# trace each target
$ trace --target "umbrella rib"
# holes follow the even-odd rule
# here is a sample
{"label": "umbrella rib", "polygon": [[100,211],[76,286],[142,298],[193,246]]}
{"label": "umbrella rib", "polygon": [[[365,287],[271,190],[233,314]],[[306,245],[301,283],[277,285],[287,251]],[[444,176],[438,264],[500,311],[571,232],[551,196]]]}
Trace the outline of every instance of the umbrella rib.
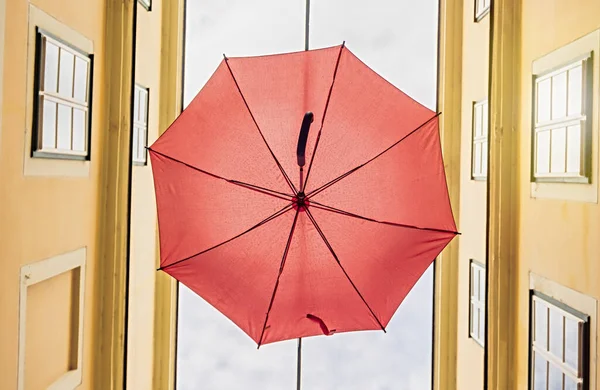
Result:
{"label": "umbrella rib", "polygon": [[277,278],[273,289],[265,319],[258,344],[258,347],[260,347],[262,343],[268,320],[270,312],[272,308],[274,300],[279,284],[280,280],[285,264],[295,229],[300,209],[301,208],[297,208],[290,232],[286,245],[282,258]]}
{"label": "umbrella rib", "polygon": [[339,214],[351,217],[376,223],[400,227],[417,230],[431,231],[435,232],[444,233],[448,233],[458,235],[462,234],[452,230],[425,227],[420,227],[413,225],[397,223],[385,221],[380,221],[372,218],[366,217],[343,210],[333,207],[311,200],[310,205],[315,208],[330,212]]}
{"label": "umbrella rib", "polygon": [[360,165],[341,175],[327,183],[316,189],[306,194],[306,198],[314,196],[321,192],[353,173],[370,163],[393,148],[394,147],[424,127],[430,122],[442,114],[440,111],[413,130],[404,136],[399,140],[375,156]]}
{"label": "umbrella rib", "polygon": [[334,70],[332,81],[328,94],[323,114],[319,131],[316,140],[311,159],[307,173],[306,178],[302,187],[300,191],[303,192],[306,187],[310,174],[317,148],[319,144],[324,123],[328,109],[329,104],[332,93],[338,70],[342,52],[345,45],[345,40],[340,47],[338,56]]}
{"label": "umbrella rib", "polygon": [[232,179],[228,179],[211,173],[201,169],[177,159],[165,154],[150,148],[146,148],[151,152],[155,153],[173,161],[179,163],[188,167],[192,169],[217,179],[223,180],[229,183],[243,187],[252,190],[271,196],[288,201],[292,201],[293,195],[288,194],[263,187],[247,183]]}
{"label": "umbrella rib", "polygon": [[246,234],[270,221],[275,219],[286,213],[292,209],[294,203],[291,203],[286,206],[280,210],[268,217],[241,233],[225,241],[199,252],[189,256],[185,258],[174,262],[163,267],[158,268],[158,270],[165,270],[173,266],[189,260],[194,258],[219,247],[232,241]]}
{"label": "umbrella rib", "polygon": [[386,330],[381,322],[377,317],[374,312],[371,308],[350,277],[341,263],[339,259],[328,240],[326,238],[323,232],[312,215],[312,214],[308,208],[305,208],[306,211],[309,218],[331,253],[340,268],[360,298],[366,306],[373,317],[384,332],[386,334]]}
{"label": "umbrella rib", "polygon": [[224,60],[226,64],[231,76],[242,99],[260,135],[274,160],[281,172],[288,185],[295,195],[298,192],[295,187],[293,183],[278,160],[268,143],[257,122],[245,98],[230,66],[228,62],[228,58],[224,54]]}

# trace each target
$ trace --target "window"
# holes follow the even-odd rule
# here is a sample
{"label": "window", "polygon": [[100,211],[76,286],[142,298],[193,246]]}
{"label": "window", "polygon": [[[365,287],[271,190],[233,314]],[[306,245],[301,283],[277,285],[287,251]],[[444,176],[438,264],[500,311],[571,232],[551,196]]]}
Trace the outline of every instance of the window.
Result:
{"label": "window", "polygon": [[138,1],[146,10],[150,11],[151,7],[151,0],[138,0]]}
{"label": "window", "polygon": [[532,390],[580,390],[588,388],[587,377],[588,352],[586,347],[590,344],[588,326],[590,317],[538,292],[533,292],[531,306],[531,368],[530,377]]}
{"label": "window", "polygon": [[475,21],[479,21],[485,16],[489,13],[491,0],[475,0]]}
{"label": "window", "polygon": [[147,144],[148,122],[148,102],[149,90],[136,84],[134,92],[134,115],[133,126],[132,159],[134,164],[145,165],[147,162],[147,155],[146,148]]}
{"label": "window", "polygon": [[470,265],[470,336],[482,346],[484,345],[485,325],[485,268],[483,265],[471,260]]}
{"label": "window", "polygon": [[472,123],[473,129],[472,133],[473,138],[472,153],[472,179],[479,180],[485,180],[487,176],[488,150],[488,102],[487,99],[473,104],[473,116]]}
{"label": "window", "polygon": [[34,141],[32,145],[34,157],[49,157],[87,159],[89,154],[90,103],[91,95],[91,60],[90,56],[62,42],[39,30],[36,64],[37,68],[36,93],[34,115]]}
{"label": "window", "polygon": [[588,171],[590,163],[587,143],[588,135],[588,112],[587,96],[590,96],[586,86],[590,84],[588,74],[589,64],[591,57],[587,56],[547,74],[536,77],[534,88],[534,135],[533,146],[534,150],[533,179],[537,181],[560,181],[589,182],[589,176]]}

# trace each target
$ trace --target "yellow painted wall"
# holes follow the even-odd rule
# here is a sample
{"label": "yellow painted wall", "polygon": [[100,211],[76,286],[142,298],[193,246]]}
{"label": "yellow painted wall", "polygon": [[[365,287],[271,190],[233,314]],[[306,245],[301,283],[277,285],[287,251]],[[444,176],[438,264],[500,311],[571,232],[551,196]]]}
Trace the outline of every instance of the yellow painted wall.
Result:
{"label": "yellow painted wall", "polygon": [[[97,256],[98,216],[100,209],[98,199],[103,150],[102,137],[106,125],[103,114],[103,90],[104,78],[102,61],[95,62],[91,152],[92,160],[89,166],[89,174],[83,177],[47,176],[24,176],[24,152],[30,132],[26,132],[31,113],[27,111],[28,101],[33,95],[28,74],[33,60],[29,55],[28,47],[30,31],[29,16],[33,5],[62,23],[78,31],[93,42],[95,58],[103,58],[104,44],[104,22],[105,8],[103,0],[88,0],[84,2],[71,0],[33,0],[8,0],[6,4],[6,28],[5,53],[10,53],[4,63],[2,129],[0,147],[0,176],[2,180],[0,187],[0,263],[2,270],[0,274],[1,297],[0,302],[0,389],[15,389],[17,381],[17,360],[19,316],[19,275],[21,266],[48,258],[81,247],[87,247],[88,263],[86,278],[85,315],[83,335],[84,351],[83,368],[84,375],[82,389],[91,389],[91,371],[94,354],[95,309],[94,280]],[[46,309],[54,308],[60,313],[66,303],[51,291],[41,298]],[[52,331],[42,323],[27,327],[30,341],[42,338]],[[34,345],[29,345],[26,358],[35,366],[42,364],[43,352],[38,355]]]}
{"label": "yellow painted wall", "polygon": [[[531,199],[530,180],[532,92],[531,82],[533,61],[595,30],[600,28],[600,2],[592,0],[563,1],[529,0],[522,3],[522,13],[521,88],[521,108],[520,127],[517,132],[520,156],[518,170],[519,193],[518,238],[518,280],[517,291],[518,301],[515,307],[518,325],[514,349],[514,356],[518,372],[517,385],[519,389],[526,389],[528,375],[529,311],[529,271],[533,272],[596,299],[600,299],[600,209],[599,204],[561,200]],[[593,99],[597,119],[600,97],[596,94]],[[596,118],[594,131],[598,133],[598,122]],[[599,330],[597,320],[591,324]],[[599,167],[595,165],[592,169],[597,172]],[[600,58],[596,57],[592,60],[597,62]]]}
{"label": "yellow painted wall", "polygon": [[[441,36],[442,42],[448,39],[460,40],[462,44],[461,137],[461,180],[449,182],[451,191],[458,186],[460,191],[459,230],[464,234],[459,238],[458,285],[458,324],[456,350],[442,352],[446,355],[456,355],[456,384],[448,384],[453,389],[482,389],[484,350],[468,338],[469,278],[468,262],[470,257],[484,263],[487,254],[494,262],[494,269],[489,268],[490,276],[499,290],[490,291],[494,305],[491,316],[505,313],[502,317],[488,319],[494,322],[493,345],[489,344],[489,386],[522,390],[528,389],[529,375],[530,316],[529,309],[531,278],[544,278],[540,285],[553,286],[557,300],[570,301],[590,308],[592,333],[598,334],[597,302],[600,298],[600,240],[600,207],[598,203],[600,127],[600,32],[594,42],[593,149],[592,184],[531,185],[532,69],[535,61],[600,28],[600,2],[593,0],[564,1],[559,0],[495,1],[496,9],[481,22],[473,23],[474,1],[464,0],[462,37],[447,33]],[[494,159],[490,174],[495,181],[488,196],[496,199],[488,228],[485,223],[487,183],[470,181],[472,102],[484,98],[488,89],[490,19],[498,21],[492,36],[496,61],[492,65],[496,91],[490,104],[491,121],[490,134],[494,134]],[[598,379],[597,338],[591,337],[591,388],[600,389]],[[564,194],[589,191],[588,201],[566,199]],[[486,233],[488,229],[494,237],[489,239],[491,247],[486,250]],[[451,91],[444,90],[440,99],[452,99]],[[453,77],[450,70],[441,69],[445,79]],[[448,274],[435,275],[446,280]],[[555,199],[547,198],[550,189]],[[507,128],[493,128],[494,123]]]}
{"label": "yellow painted wall", "polygon": [[463,53],[461,115],[461,149],[460,184],[460,204],[459,231],[463,234],[459,237],[458,292],[457,367],[457,390],[481,389],[483,382],[483,347],[469,336],[470,288],[470,259],[485,264],[486,252],[486,180],[471,180],[472,160],[472,145],[473,103],[488,98],[489,34],[490,19],[489,14],[478,22],[474,22],[475,2],[471,0],[463,0]]}
{"label": "yellow painted wall", "polygon": [[[3,106],[3,98],[4,60],[4,47],[5,37],[6,7],[6,0],[0,0],[0,155],[1,153],[2,132],[3,128],[2,116]],[[1,181],[1,174],[0,179]]]}
{"label": "yellow painted wall", "polygon": [[[144,166],[136,165],[132,166],[132,200],[131,225],[129,308],[127,375],[128,389],[152,389],[152,375],[147,374],[153,370],[153,360],[154,314],[157,248],[156,209],[151,167],[149,164]],[[136,82],[149,89],[149,98],[148,147],[158,137],[161,49],[160,45],[162,6],[161,2],[155,0],[149,12],[141,4],[137,5],[136,68]]]}
{"label": "yellow painted wall", "polygon": [[[44,389],[70,369],[66,383],[75,377],[80,389],[117,389],[122,387],[124,306],[126,300],[122,267],[126,260],[117,247],[125,239],[126,201],[127,176],[113,164],[115,157],[124,161],[127,169],[127,154],[121,147],[129,135],[129,121],[120,114],[129,110],[129,85],[120,85],[132,71],[125,65],[130,58],[127,51],[133,6],[138,7],[136,81],[150,88],[149,129],[151,142],[158,136],[160,123],[179,105],[181,70],[169,64],[181,63],[182,46],[171,42],[173,37],[181,41],[183,21],[182,0],[171,2],[168,24],[163,24],[161,1],[155,0],[150,13],[134,0],[0,0],[0,268],[0,389],[16,389],[19,376],[22,390]],[[91,137],[91,162],[30,158],[34,69],[35,29],[36,25],[94,55]],[[171,293],[166,291],[163,296],[156,289],[156,215],[150,166],[134,166],[132,170],[131,258],[128,324],[127,384],[130,389],[167,388],[175,357],[163,344],[171,342],[175,311]],[[77,363],[78,345],[82,345],[81,365]],[[82,328],[80,333],[78,308],[82,308]],[[160,316],[155,316],[157,301],[160,305]],[[84,283],[79,285],[81,270]]]}

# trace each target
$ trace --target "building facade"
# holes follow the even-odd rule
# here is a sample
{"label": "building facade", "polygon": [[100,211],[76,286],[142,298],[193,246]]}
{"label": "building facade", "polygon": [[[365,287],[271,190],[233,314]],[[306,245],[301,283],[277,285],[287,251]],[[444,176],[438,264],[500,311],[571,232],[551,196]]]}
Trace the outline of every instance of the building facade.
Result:
{"label": "building facade", "polygon": [[168,389],[174,387],[176,299],[176,283],[157,272],[157,234],[153,186],[145,146],[153,142],[181,110],[184,8],[183,0],[0,0],[0,261],[3,271],[0,276],[0,389]]}
{"label": "building facade", "polygon": [[600,2],[589,0],[570,1],[552,0],[440,0],[439,97],[444,154],[451,196],[461,236],[443,252],[436,264],[434,371],[434,389],[599,389],[597,348],[600,259],[600,208],[598,203],[600,80]]}

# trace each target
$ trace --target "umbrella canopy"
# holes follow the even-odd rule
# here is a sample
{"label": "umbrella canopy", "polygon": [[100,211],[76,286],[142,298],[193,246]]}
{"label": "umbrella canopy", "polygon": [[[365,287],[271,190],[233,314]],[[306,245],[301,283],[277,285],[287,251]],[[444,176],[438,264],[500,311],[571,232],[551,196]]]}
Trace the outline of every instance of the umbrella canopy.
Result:
{"label": "umbrella canopy", "polygon": [[424,107],[371,70],[343,45],[329,48],[277,55],[224,59],[208,82],[167,131],[149,148],[155,184],[160,236],[160,269],[180,281],[221,312],[260,345],[288,339],[361,330],[384,330],[398,307],[425,270],[457,233],[449,201],[438,130],[438,114]]}

